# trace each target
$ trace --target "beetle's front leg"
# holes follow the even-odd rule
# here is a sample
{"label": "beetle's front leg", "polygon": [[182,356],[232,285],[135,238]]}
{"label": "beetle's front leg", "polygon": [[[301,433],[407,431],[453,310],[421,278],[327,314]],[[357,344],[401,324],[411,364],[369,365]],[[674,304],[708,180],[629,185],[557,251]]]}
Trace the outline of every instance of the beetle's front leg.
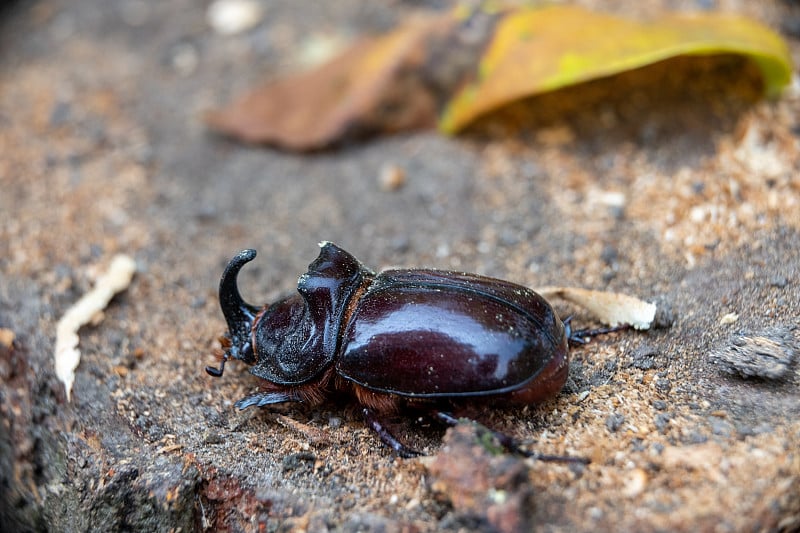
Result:
{"label": "beetle's front leg", "polygon": [[238,409],[242,410],[248,407],[253,406],[264,407],[262,406],[288,402],[301,402],[304,400],[292,391],[279,391],[277,392],[263,392],[250,395],[241,399],[234,404]]}
{"label": "beetle's front leg", "polygon": [[375,432],[383,443],[391,448],[400,456],[406,458],[416,457],[422,455],[422,453],[408,447],[391,434],[389,431],[379,419],[375,412],[371,408],[364,407],[362,411],[366,424]]}

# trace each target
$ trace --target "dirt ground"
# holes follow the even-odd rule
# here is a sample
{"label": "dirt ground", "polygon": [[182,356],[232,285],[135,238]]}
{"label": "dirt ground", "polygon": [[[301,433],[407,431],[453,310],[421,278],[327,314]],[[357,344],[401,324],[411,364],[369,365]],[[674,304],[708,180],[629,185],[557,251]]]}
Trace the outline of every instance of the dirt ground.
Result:
{"label": "dirt ground", "polygon": [[[4,4],[0,12],[0,530],[147,531],[800,531],[800,228],[800,89],[796,81],[778,101],[756,102],[743,66],[734,61],[679,61],[528,102],[530,109],[549,109],[598,89],[610,97],[536,117],[520,132],[487,122],[460,139],[423,132],[380,138],[308,156],[243,146],[209,133],[198,117],[254,83],[295,69],[318,43],[383,30],[421,9],[449,9],[451,2],[316,2],[270,1],[255,29],[235,36],[217,35],[205,22],[206,1],[44,0]],[[620,332],[573,349],[569,383],[556,399],[537,407],[476,413],[477,419],[539,452],[590,458],[588,466],[527,460],[482,447],[469,424],[448,432],[425,419],[394,419],[396,434],[429,455],[419,459],[397,459],[364,425],[353,403],[238,411],[232,404],[258,386],[243,364],[230,363],[222,380],[206,375],[225,327],[216,296],[218,278],[228,260],[243,247],[257,248],[261,254],[240,276],[245,300],[263,304],[292,290],[325,239],[336,242],[374,269],[396,264],[462,270],[508,279],[531,287],[558,284],[624,292],[660,304],[660,327],[647,332]],[[121,251],[134,257],[139,268],[131,286],[111,302],[101,322],[81,329],[81,359],[70,403],[52,369],[56,322]],[[583,1],[583,5],[643,16],[664,9],[727,9],[755,17],[782,33],[800,61],[800,7],[795,1]],[[406,180],[397,190],[381,184],[381,168],[401,167]],[[592,326],[581,311],[556,301],[558,313]]]}

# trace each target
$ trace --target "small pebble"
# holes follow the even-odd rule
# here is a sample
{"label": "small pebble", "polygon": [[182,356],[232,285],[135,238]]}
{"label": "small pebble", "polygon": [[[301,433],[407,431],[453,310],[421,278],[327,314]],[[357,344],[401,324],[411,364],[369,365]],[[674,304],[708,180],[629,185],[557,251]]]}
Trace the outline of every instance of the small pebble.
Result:
{"label": "small pebble", "polygon": [[625,418],[622,414],[616,413],[608,416],[606,420],[605,424],[608,430],[613,433],[619,430],[622,426],[625,421]]}
{"label": "small pebble", "polygon": [[406,181],[405,171],[399,166],[392,164],[386,164],[381,169],[379,177],[380,188],[384,191],[389,192],[393,192],[398,190],[404,186]]}
{"label": "small pebble", "polygon": [[785,288],[788,284],[788,280],[785,276],[776,275],[770,279],[770,286],[777,288]]}
{"label": "small pebble", "polygon": [[285,456],[282,461],[282,471],[284,472],[301,469],[309,469],[313,468],[314,461],[316,460],[316,456],[309,452],[295,452],[297,453],[292,453]]}
{"label": "small pebble", "polygon": [[13,330],[6,328],[0,328],[0,343],[3,347],[10,348],[15,340],[15,334]]}
{"label": "small pebble", "polygon": [[662,411],[666,409],[667,408],[667,404],[665,401],[661,400],[656,400],[652,402],[652,406],[657,410]]}
{"label": "small pebble", "polygon": [[652,346],[645,345],[638,348],[633,352],[631,366],[641,370],[650,370],[656,367],[656,361],[655,359],[659,354],[658,350]]}
{"label": "small pebble", "polygon": [[648,479],[647,473],[642,468],[635,468],[628,476],[625,485],[622,490],[623,495],[630,498],[636,497],[644,491],[647,485]]}
{"label": "small pebble", "polygon": [[726,421],[715,417],[711,417],[709,421],[712,433],[715,435],[720,435],[725,437],[729,437],[732,433],[734,427]]}
{"label": "small pebble", "polygon": [[617,248],[610,244],[606,244],[601,252],[601,258],[606,265],[611,265],[617,261],[619,255]]}
{"label": "small pebble", "polygon": [[217,33],[221,35],[233,35],[244,32],[254,27],[259,24],[263,16],[263,11],[261,5],[257,2],[253,0],[216,0],[209,5],[206,15],[207,24]]}
{"label": "small pebble", "polygon": [[663,329],[670,328],[675,323],[676,319],[675,313],[670,302],[663,299],[658,299],[656,312],[652,326],[655,329]]}
{"label": "small pebble", "polygon": [[660,413],[655,416],[654,422],[656,429],[663,434],[666,430],[672,417],[668,414],[664,413]]}
{"label": "small pebble", "polygon": [[220,444],[224,442],[224,437],[217,432],[213,431],[207,431],[204,435],[203,443],[207,445]]}
{"label": "small pebble", "polygon": [[183,42],[175,45],[171,50],[169,60],[170,64],[174,70],[179,76],[188,77],[194,73],[199,63],[199,57],[197,49],[193,44],[187,42]]}
{"label": "small pebble", "polygon": [[656,390],[662,393],[667,393],[671,391],[672,386],[669,380],[665,378],[659,378],[655,380],[655,386]]}
{"label": "small pebble", "polygon": [[787,377],[790,371],[798,349],[798,344],[794,337],[792,328],[783,326],[774,326],[763,331],[759,334],[743,335],[737,335],[732,338],[727,346],[711,354],[710,361],[715,364],[724,372],[746,378],[754,377],[763,379],[778,380]]}

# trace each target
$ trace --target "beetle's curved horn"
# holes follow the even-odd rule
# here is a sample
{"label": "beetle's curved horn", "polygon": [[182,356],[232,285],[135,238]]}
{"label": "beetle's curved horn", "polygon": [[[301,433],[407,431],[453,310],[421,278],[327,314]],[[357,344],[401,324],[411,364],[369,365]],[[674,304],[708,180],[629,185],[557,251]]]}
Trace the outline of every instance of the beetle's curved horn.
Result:
{"label": "beetle's curved horn", "polygon": [[250,333],[253,321],[258,310],[259,309],[245,302],[240,295],[237,284],[237,276],[242,267],[256,257],[256,251],[252,249],[247,249],[242,251],[233,258],[226,267],[220,280],[219,295],[220,305],[228,326],[231,346],[226,354],[226,358],[231,357],[244,360],[245,362],[252,363],[253,354],[250,345]]}

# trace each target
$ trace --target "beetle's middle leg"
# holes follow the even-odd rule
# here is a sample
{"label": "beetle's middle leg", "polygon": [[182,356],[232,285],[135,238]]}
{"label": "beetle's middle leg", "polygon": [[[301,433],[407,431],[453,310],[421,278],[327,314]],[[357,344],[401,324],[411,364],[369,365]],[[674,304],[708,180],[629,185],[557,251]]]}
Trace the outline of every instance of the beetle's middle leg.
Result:
{"label": "beetle's middle leg", "polygon": [[373,410],[367,407],[363,407],[362,413],[367,424],[378,436],[383,443],[393,449],[400,456],[406,458],[416,457],[422,455],[421,452],[408,447],[397,439],[384,425]]}

